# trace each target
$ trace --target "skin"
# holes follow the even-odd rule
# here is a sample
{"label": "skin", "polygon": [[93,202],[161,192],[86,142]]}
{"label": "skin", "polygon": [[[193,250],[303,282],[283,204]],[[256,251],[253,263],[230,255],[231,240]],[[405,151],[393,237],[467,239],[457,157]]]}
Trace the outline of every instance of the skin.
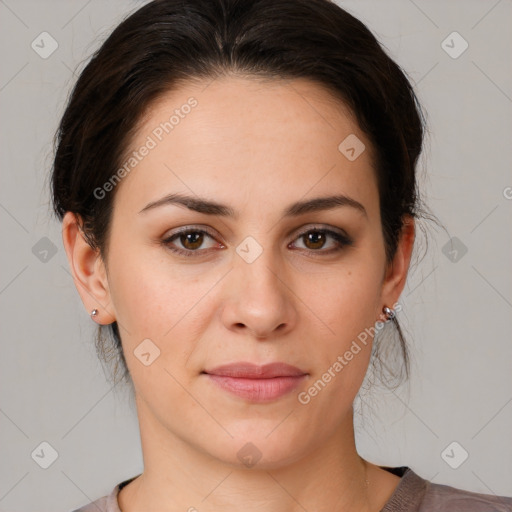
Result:
{"label": "skin", "polygon": [[[319,85],[305,79],[264,81],[230,76],[209,82],[183,84],[154,103],[140,124],[129,150],[140,148],[154,129],[193,95],[199,104],[116,186],[108,261],[87,245],[70,211],[63,220],[63,239],[75,283],[87,311],[98,308],[97,323],[119,322],[123,349],[134,385],[144,461],[144,473],[120,491],[118,501],[122,511],[200,510],[291,512],[306,510],[380,511],[401,479],[358,456],[355,445],[352,405],[369,365],[372,339],[307,405],[300,404],[296,395],[312,386],[363,331],[382,319],[382,307],[396,304],[406,281],[414,239],[414,219],[407,219],[393,263],[386,265],[377,186],[370,142],[345,106]],[[309,373],[297,390],[268,403],[254,403],[226,393],[201,373],[204,369],[237,361],[250,361],[259,364],[282,360]],[[178,205],[168,205],[139,213],[148,203],[177,192],[217,201],[236,210],[236,219],[199,213]],[[282,211],[293,202],[336,194],[347,195],[364,205],[366,215],[349,205],[282,219]],[[202,246],[177,238],[169,246],[204,252],[192,257],[178,256],[160,242],[181,226],[210,229],[215,238],[205,235]],[[315,243],[300,233],[314,226],[345,231],[354,242],[328,254],[339,245],[329,234]],[[136,347],[147,337],[159,348],[161,355],[146,367],[134,354]],[[355,134],[367,149],[351,162],[337,148],[349,134]],[[237,246],[250,235],[264,250],[251,264],[236,254]],[[250,441],[261,454],[261,459],[250,469],[236,455]]]}

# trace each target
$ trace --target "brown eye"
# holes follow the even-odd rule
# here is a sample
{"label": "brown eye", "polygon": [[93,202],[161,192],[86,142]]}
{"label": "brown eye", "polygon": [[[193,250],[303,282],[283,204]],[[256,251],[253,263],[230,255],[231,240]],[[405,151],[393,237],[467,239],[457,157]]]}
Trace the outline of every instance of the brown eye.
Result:
{"label": "brown eye", "polygon": [[[162,244],[177,254],[187,256],[195,256],[204,254],[215,245],[211,243],[216,241],[213,236],[204,230],[200,229],[185,229],[162,240]],[[208,247],[208,238],[210,240],[210,244]],[[219,248],[224,248],[220,243]],[[206,247],[202,247],[206,244]]]}
{"label": "brown eye", "polygon": [[314,249],[312,250],[320,249],[323,247],[326,241],[326,237],[325,233],[317,231],[312,231],[304,235],[302,235],[305,245],[308,249]]}
{"label": "brown eye", "polygon": [[204,241],[204,233],[196,231],[186,233],[179,235],[179,239],[182,245],[185,249],[192,250],[199,249]]}
{"label": "brown eye", "polygon": [[[342,250],[345,246],[349,246],[353,244],[353,241],[346,235],[327,229],[319,229],[315,228],[301,233],[296,240],[301,242],[303,247],[299,246],[294,246],[297,248],[307,250],[312,253],[316,252],[320,254],[326,254]],[[331,241],[329,244],[329,238]]]}
{"label": "brown eye", "polygon": [[[216,241],[215,237],[202,229],[192,229],[188,228],[176,233],[162,240],[162,244],[174,253],[185,256],[200,256],[209,253],[209,249],[213,249]],[[318,229],[314,228],[299,234],[296,239],[302,243],[302,247],[290,244],[293,248],[300,249],[321,255],[325,255],[340,251],[346,246],[350,246],[354,243],[347,235],[327,229]],[[223,249],[225,248],[222,243],[217,242],[218,248]],[[208,247],[208,238],[211,244]]]}

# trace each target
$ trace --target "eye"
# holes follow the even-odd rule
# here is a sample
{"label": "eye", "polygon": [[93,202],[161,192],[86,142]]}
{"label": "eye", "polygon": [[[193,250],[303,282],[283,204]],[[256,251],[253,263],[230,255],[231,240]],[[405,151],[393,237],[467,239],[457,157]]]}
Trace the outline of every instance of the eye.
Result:
{"label": "eye", "polygon": [[[192,228],[186,228],[162,240],[162,244],[166,246],[171,251],[184,256],[194,256],[198,253],[206,251],[204,247],[202,251],[199,251],[205,240],[205,238],[209,238],[215,241],[214,236],[202,229]],[[175,242],[181,244],[181,248],[174,246]],[[225,247],[221,244],[222,247]]]}
{"label": "eye", "polygon": [[[353,241],[347,235],[328,229],[317,228],[315,227],[301,233],[296,240],[301,240],[304,246],[298,249],[304,249],[310,252],[318,252],[324,254],[328,253],[328,254],[339,251],[345,247],[353,244]],[[325,246],[329,238],[335,242],[331,244],[331,247],[326,250],[322,250]]]}
{"label": "eye", "polygon": [[[287,245],[296,249],[305,250],[311,253],[330,254],[341,250],[346,246],[352,245],[353,241],[345,234],[328,229],[323,228],[313,227],[299,234],[296,240],[302,241],[304,247],[298,247],[294,244]],[[207,251],[215,245],[215,243],[209,247],[203,247],[205,240],[210,239],[215,241],[215,237],[206,230],[192,227],[187,227],[162,240],[163,245],[176,254],[186,256],[199,256]],[[330,248],[324,249],[329,239],[332,241]],[[217,242],[221,249],[226,247],[218,242]],[[182,247],[176,246],[177,243]]]}

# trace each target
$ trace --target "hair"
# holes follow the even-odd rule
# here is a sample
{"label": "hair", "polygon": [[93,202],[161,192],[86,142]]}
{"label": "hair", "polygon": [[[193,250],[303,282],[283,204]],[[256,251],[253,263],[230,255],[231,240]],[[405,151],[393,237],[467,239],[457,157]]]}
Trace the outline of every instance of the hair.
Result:
{"label": "hair", "polygon": [[[71,93],[55,137],[55,154],[51,178],[53,211],[61,222],[67,210],[75,213],[82,233],[90,246],[99,252],[106,266],[115,188],[99,200],[93,191],[109,181],[119,168],[140,122],[151,105],[164,94],[189,81],[208,80],[231,75],[251,78],[292,79],[306,78],[327,89],[351,111],[372,145],[379,195],[386,262],[391,262],[395,254],[406,216],[417,218],[425,215],[417,184],[416,167],[422,148],[426,123],[418,100],[404,72],[388,55],[371,32],[362,22],[329,0],[155,0],[143,6],[120,23],[94,54],[81,73]],[[103,362],[115,361],[114,382],[119,372],[122,379],[130,377],[122,349],[118,326],[115,322],[108,326],[99,326],[96,348]],[[409,353],[402,329],[396,316],[392,321],[401,354],[400,377],[409,378]],[[380,356],[382,350],[375,339],[372,361],[386,367]],[[105,328],[109,331],[109,340],[103,336]]]}

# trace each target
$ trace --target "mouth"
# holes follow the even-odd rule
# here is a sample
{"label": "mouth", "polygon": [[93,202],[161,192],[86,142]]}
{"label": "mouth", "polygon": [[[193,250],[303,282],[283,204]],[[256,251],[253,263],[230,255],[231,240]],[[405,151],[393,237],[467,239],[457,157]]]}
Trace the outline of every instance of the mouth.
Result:
{"label": "mouth", "polygon": [[308,374],[299,368],[281,362],[268,364],[260,366],[244,362],[219,366],[202,372],[215,384],[225,391],[231,394],[252,402],[268,402],[283,397],[297,387]]}

